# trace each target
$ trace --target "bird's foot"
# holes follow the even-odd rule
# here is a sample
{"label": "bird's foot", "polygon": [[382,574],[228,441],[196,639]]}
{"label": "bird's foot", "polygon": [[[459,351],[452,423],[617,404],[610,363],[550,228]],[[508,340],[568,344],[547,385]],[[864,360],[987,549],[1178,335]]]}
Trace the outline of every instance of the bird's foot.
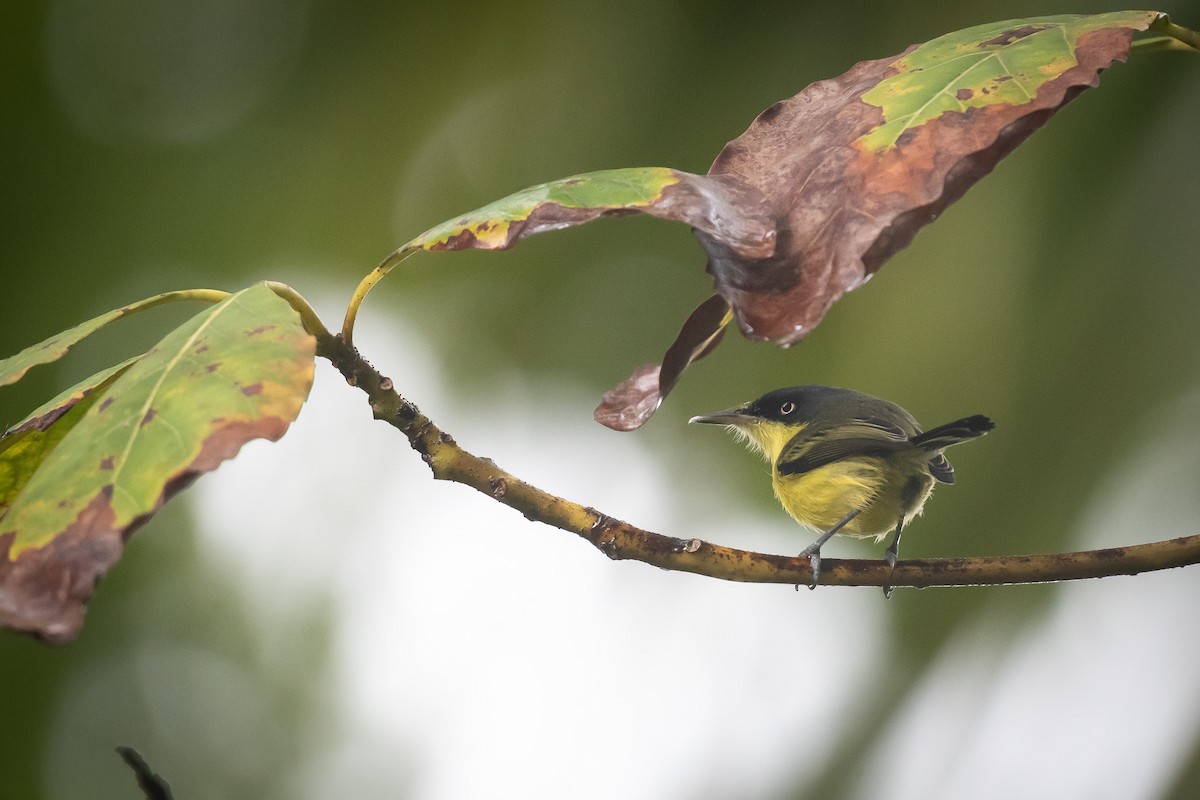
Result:
{"label": "bird's foot", "polygon": [[890,582],[890,572],[894,571],[897,560],[898,554],[894,544],[885,551],[884,559],[889,567],[889,581],[883,585],[883,591],[886,599],[889,599],[894,589]]}
{"label": "bird's foot", "polygon": [[820,552],[821,548],[819,543],[814,543],[799,554],[809,558],[812,575],[812,582],[808,585],[810,590],[815,589],[820,577],[821,559]]}

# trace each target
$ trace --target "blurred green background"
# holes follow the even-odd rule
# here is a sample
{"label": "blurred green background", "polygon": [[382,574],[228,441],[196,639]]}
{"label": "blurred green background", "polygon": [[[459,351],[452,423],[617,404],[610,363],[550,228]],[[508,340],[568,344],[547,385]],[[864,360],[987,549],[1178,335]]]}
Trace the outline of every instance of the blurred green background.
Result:
{"label": "blurred green background", "polygon": [[[332,328],[357,280],[395,246],[434,223],[534,183],[604,167],[664,165],[698,172],[765,107],[814,81],[948,31],[1006,17],[1122,9],[1111,2],[741,4],[644,2],[418,5],[313,0],[64,0],[9,4],[0,27],[1,267],[4,271],[3,355],[131,299],[193,285],[235,289],[269,277],[311,295]],[[724,438],[687,429],[682,420],[794,382],[846,385],[900,402],[927,425],[981,411],[999,420],[997,433],[954,454],[961,485],[940,492],[905,543],[910,557],[1044,552],[1086,545],[1099,500],[1135,485],[1192,503],[1199,475],[1136,457],[1153,437],[1195,444],[1195,397],[1200,349],[1196,223],[1200,200],[1200,57],[1154,53],[1114,67],[859,290],[844,298],[806,342],[786,351],[732,337],[690,373],[638,438],[676,484],[662,490],[695,517],[728,509],[729,496],[764,515],[774,513],[762,466]],[[345,796],[312,778],[314,754],[337,739],[326,682],[339,626],[336,604],[317,596],[271,621],[276,639],[264,643],[258,606],[208,557],[186,501],[173,504],[141,531],[99,591],[79,642],[54,650],[9,634],[0,635],[0,796],[22,798],[137,795],[111,748],[138,745],[185,797]],[[633,217],[535,238],[508,252],[423,255],[409,261],[369,297],[362,318],[397,318],[424,336],[447,392],[484,428],[506,426],[493,404],[500,385],[575,386],[580,392],[532,391],[530,412],[564,403],[574,426],[592,426],[588,401],[663,351],[692,307],[710,292],[701,249],[684,227]],[[900,592],[885,607],[867,703],[822,736],[828,749],[816,768],[745,796],[864,797],[859,756],[881,748],[919,686],[935,679],[965,630],[1001,643],[1043,625],[1063,598],[1063,587]],[[12,423],[73,378],[143,347],[188,312],[171,307],[124,323],[0,395],[0,423]],[[1181,580],[1152,575],[1072,587],[1085,615],[1152,595],[1147,616],[1180,620],[1163,638],[1194,638],[1195,593],[1157,591],[1197,582],[1186,570]],[[1144,795],[1190,797],[1200,790],[1200,712],[1172,728],[1174,758]],[[104,687],[130,665],[179,680],[180,715]],[[399,771],[385,789],[420,798],[421,746],[354,761],[362,772]],[[1196,517],[1133,517],[1108,545],[1196,533]],[[1146,668],[1094,701],[1134,706],[1172,652],[1139,644]],[[207,710],[244,716],[254,754],[221,744],[220,728],[182,734],[177,720],[203,721]],[[1100,666],[1083,657],[1044,665],[1067,683]],[[1160,5],[1184,26],[1200,28],[1200,3]],[[531,429],[515,443],[575,460]],[[397,386],[455,434],[458,429],[397,375]],[[1119,721],[1081,715],[1072,740]],[[1096,783],[1059,781],[1060,796],[1084,796]],[[792,608],[811,599],[775,589],[768,599]],[[772,541],[780,553],[803,547],[805,535]],[[499,447],[487,453],[506,465],[522,456]],[[415,460],[396,436],[394,458]],[[603,510],[648,525],[621,506]],[[701,478],[729,492],[696,491]],[[722,543],[750,546],[734,529]],[[1059,722],[1077,710],[1045,708]],[[682,789],[658,796],[713,796]],[[533,527],[529,547],[549,539]],[[1195,698],[1196,676],[1179,696]],[[804,639],[804,626],[777,635]],[[354,505],[354,496],[316,499]]]}

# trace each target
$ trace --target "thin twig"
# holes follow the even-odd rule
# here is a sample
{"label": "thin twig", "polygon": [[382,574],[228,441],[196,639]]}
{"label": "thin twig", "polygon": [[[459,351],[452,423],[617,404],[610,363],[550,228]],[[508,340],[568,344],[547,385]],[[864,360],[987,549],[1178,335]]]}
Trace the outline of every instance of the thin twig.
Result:
{"label": "thin twig", "polygon": [[[597,511],[546,492],[506,472],[490,460],[464,450],[411,403],[395,392],[391,383],[337,336],[318,337],[318,355],[330,360],[350,383],[366,393],[375,417],[399,429],[432,470],[435,479],[461,482],[522,513],[525,517],[579,535],[613,560],[632,559],[670,570],[689,572],[725,580],[762,583],[809,584],[813,575],[807,557],[772,555],[730,548],[691,538],[678,538],[647,531]],[[1133,574],[1200,563],[1200,534],[1147,544],[1062,554],[898,560],[893,570],[880,560],[822,558],[820,585],[921,587],[1039,583]]]}
{"label": "thin twig", "polygon": [[115,750],[134,772],[139,786],[147,800],[172,800],[172,794],[168,783],[153,771],[141,755],[131,747],[120,746]]}

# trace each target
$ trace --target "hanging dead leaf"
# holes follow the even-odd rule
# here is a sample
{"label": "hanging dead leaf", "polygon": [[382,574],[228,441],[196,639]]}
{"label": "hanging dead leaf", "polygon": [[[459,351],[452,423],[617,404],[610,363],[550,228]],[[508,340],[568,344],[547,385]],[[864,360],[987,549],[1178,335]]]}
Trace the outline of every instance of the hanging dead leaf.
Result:
{"label": "hanging dead leaf", "polygon": [[717,289],[733,308],[742,331],[749,337],[791,345],[811,331],[842,294],[863,284],[890,256],[909,244],[918,230],[933,220],[1080,91],[1097,84],[1100,71],[1127,56],[1133,32],[1166,24],[1165,16],[1148,10],[1081,16],[1044,17],[987,24],[948,34],[889,58],[861,62],[838,78],[814,83],[795,96],[771,106],[717,156],[709,174],[736,178],[761,191],[774,212],[779,236],[773,256],[747,260],[708,232],[696,232],[710,255],[709,269]]}
{"label": "hanging dead leaf", "polygon": [[[1154,11],[1130,11],[1086,16],[1072,15],[990,23],[943,36],[888,58],[861,62],[840,77],[812,84],[795,96],[772,105],[718,155],[708,174],[753,186],[765,199],[776,229],[775,251],[768,257],[745,257],[719,235],[698,228],[695,232],[709,255],[708,272],[747,337],[791,346],[813,330],[843,294],[861,285],[891,257],[1071,99],[1097,83],[1101,70],[1127,57],[1134,32],[1151,30],[1183,48],[1200,49],[1200,38]],[[619,430],[632,430],[646,421],[667,393],[650,380],[657,366],[646,365],[602,400],[596,419]],[[694,320],[688,320],[676,343],[695,340]],[[676,362],[681,370],[695,358]]]}

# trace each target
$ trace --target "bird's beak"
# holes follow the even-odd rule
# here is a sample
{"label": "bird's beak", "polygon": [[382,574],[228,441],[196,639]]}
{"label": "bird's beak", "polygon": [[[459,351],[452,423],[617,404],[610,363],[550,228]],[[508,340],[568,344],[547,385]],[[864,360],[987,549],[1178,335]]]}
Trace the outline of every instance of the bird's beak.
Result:
{"label": "bird's beak", "polygon": [[746,411],[746,405],[704,415],[695,416],[690,419],[688,423],[711,424],[738,426],[745,425],[752,417]]}

